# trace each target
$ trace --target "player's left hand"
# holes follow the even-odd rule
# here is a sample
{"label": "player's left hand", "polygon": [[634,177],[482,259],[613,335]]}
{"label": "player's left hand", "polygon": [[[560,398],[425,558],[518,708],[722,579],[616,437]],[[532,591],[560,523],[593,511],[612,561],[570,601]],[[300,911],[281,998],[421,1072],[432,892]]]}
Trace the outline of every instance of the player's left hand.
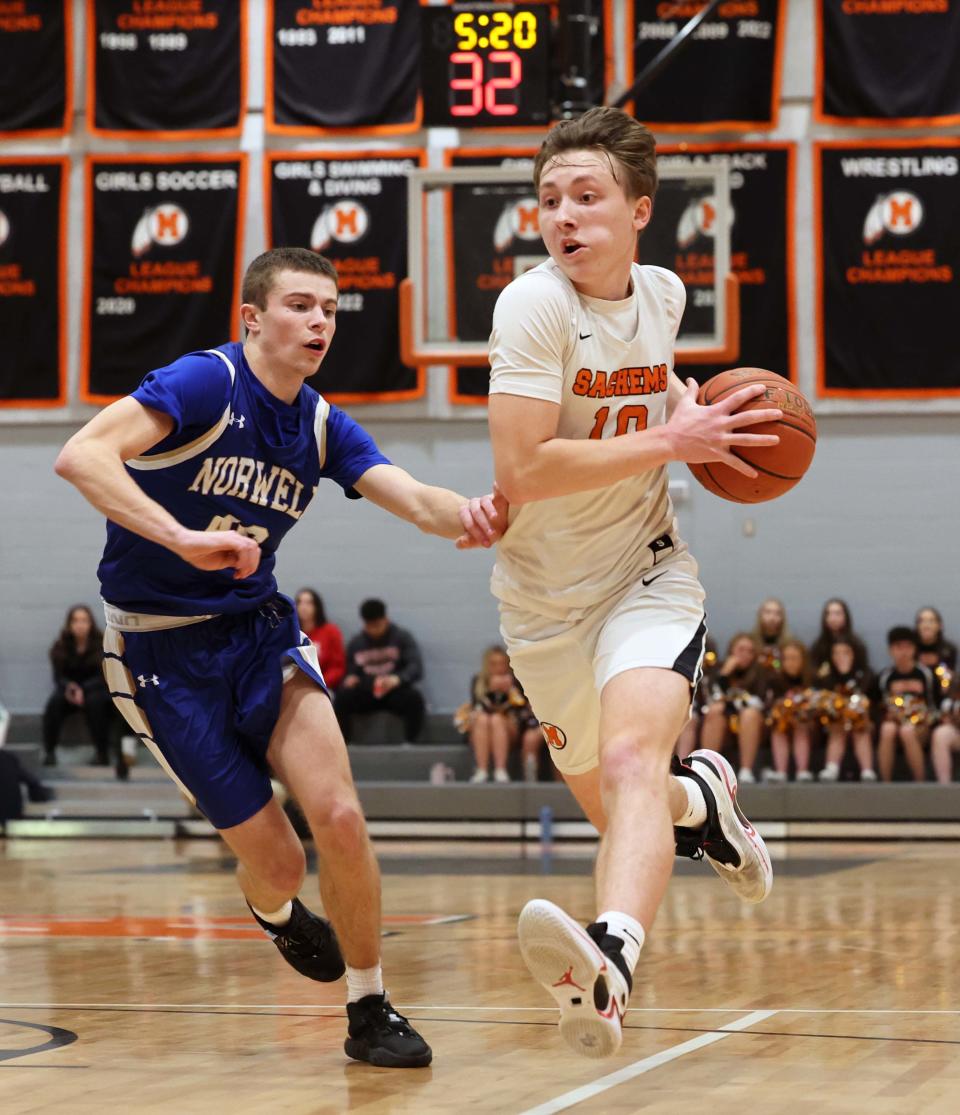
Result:
{"label": "player's left hand", "polygon": [[474,497],[460,507],[459,514],[464,531],[456,540],[456,547],[461,550],[480,547],[487,548],[499,541],[507,529],[509,505],[496,483],[494,483],[493,492],[481,497]]}

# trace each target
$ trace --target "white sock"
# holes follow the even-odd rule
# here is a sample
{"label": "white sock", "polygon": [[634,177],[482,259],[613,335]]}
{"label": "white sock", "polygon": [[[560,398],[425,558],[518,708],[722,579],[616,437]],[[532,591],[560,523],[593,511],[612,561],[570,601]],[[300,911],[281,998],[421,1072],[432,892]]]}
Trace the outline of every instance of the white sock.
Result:
{"label": "white sock", "polygon": [[597,916],[596,922],[606,923],[608,934],[616,936],[624,942],[621,954],[631,975],[635,969],[645,937],[645,931],[638,921],[628,914],[616,911],[608,911]]}
{"label": "white sock", "polygon": [[346,975],[348,990],[348,1002],[355,1002],[369,995],[384,993],[381,963],[365,969],[358,969],[346,966]]}
{"label": "white sock", "polygon": [[275,927],[279,928],[287,924],[292,916],[293,907],[292,900],[288,900],[284,905],[277,910],[272,912],[264,912],[253,906],[251,907],[256,915],[266,922]]}
{"label": "white sock", "polygon": [[681,817],[673,822],[675,826],[692,828],[702,826],[707,821],[707,809],[701,786],[695,779],[687,777],[677,777],[676,780],[684,790],[687,798],[687,809]]}

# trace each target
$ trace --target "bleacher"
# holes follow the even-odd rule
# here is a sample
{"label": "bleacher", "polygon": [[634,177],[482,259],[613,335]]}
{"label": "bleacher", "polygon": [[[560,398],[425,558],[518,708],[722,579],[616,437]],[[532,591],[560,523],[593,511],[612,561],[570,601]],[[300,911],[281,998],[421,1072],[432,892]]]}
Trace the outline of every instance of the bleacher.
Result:
{"label": "bleacher", "polygon": [[[452,727],[448,714],[428,716],[423,740],[416,744],[402,742],[391,717],[381,714],[360,723],[357,740],[349,745],[350,762],[373,837],[385,839],[541,840],[595,840],[595,835],[563,782],[467,784],[473,765],[469,747]],[[52,801],[26,804],[23,818],[6,823],[6,836],[46,838],[123,836],[152,838],[211,837],[215,831],[188,803],[142,745],[128,781],[117,780],[111,768],[87,765],[90,749],[78,717],[66,728],[58,767],[43,769],[38,717],[13,717],[7,748],[56,791]],[[849,839],[853,840],[950,839],[960,838],[960,784],[944,786],[903,782],[867,785],[844,781],[836,784],[750,785],[738,792],[746,812],[766,839]]]}

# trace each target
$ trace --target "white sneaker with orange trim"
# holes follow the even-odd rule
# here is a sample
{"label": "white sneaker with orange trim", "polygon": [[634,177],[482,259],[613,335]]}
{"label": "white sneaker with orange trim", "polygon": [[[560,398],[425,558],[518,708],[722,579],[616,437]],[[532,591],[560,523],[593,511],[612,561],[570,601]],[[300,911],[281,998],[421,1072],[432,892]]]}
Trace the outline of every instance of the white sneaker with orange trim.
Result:
{"label": "white sneaker with orange trim", "polygon": [[626,1010],[631,988],[629,982],[614,960],[603,952],[585,929],[554,904],[546,900],[536,899],[527,903],[519,916],[518,931],[521,953],[531,974],[554,998],[560,1009],[560,1033],[570,1047],[585,1057],[599,1059],[611,1056],[620,1047],[622,1036],[621,1020]]}

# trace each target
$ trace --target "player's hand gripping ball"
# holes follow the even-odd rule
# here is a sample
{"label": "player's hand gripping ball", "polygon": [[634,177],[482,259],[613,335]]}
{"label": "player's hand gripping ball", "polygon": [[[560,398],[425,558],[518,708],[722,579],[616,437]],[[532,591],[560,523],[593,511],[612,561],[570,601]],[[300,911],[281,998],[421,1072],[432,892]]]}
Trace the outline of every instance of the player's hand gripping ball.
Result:
{"label": "player's hand gripping ball", "polygon": [[719,373],[703,384],[698,394],[698,403],[709,405],[748,385],[762,382],[766,387],[765,393],[751,400],[736,413],[777,406],[783,413],[781,420],[750,427],[750,432],[758,434],[778,434],[779,444],[771,446],[733,448],[732,452],[757,470],[758,477],[751,479],[720,462],[688,465],[689,469],[701,485],[711,492],[730,501],[742,503],[758,503],[776,498],[792,488],[804,475],[812,461],[816,446],[817,430],[812,408],[804,396],[790,381],[771,371],[754,368],[739,368]]}

